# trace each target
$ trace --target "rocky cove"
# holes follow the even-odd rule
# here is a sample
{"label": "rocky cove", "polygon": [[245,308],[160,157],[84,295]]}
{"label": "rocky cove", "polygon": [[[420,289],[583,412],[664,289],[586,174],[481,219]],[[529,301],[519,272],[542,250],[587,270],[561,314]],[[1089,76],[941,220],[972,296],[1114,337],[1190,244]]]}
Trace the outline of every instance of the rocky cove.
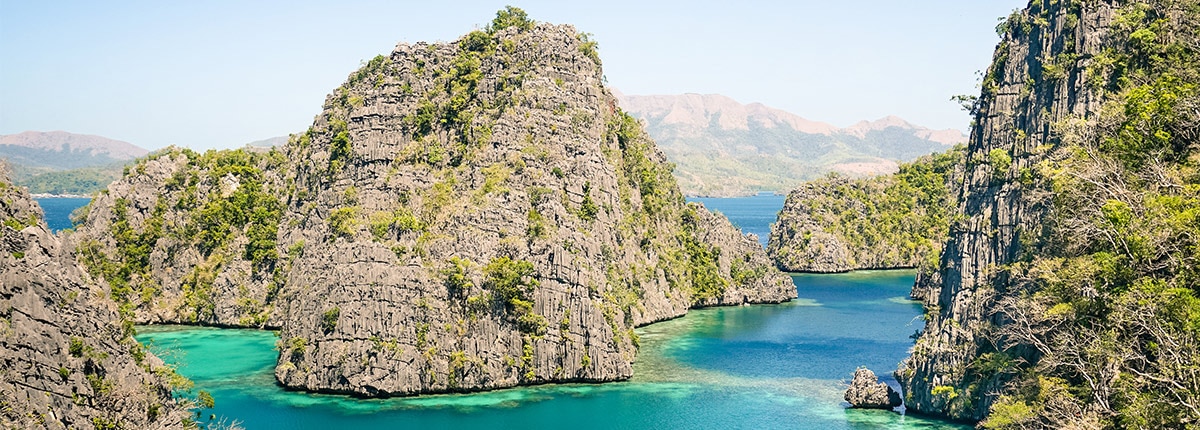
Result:
{"label": "rocky cove", "polygon": [[[77,214],[75,230],[52,237],[26,192],[4,181],[4,340],[8,363],[1,391],[6,422],[67,428],[89,420],[96,427],[196,425],[182,410],[213,407],[211,392],[199,391],[195,400],[170,398],[188,383],[151,352],[130,338],[134,324],[271,328],[274,332],[145,329],[141,340],[211,357],[212,346],[245,344],[249,364],[223,382],[297,391],[301,404],[333,394],[367,398],[415,397],[398,400],[336,400],[337,404],[412,407],[496,402],[521,407],[528,398],[612,399],[632,413],[630,425],[644,425],[665,410],[705,423],[806,399],[789,391],[828,393],[829,381],[798,361],[848,377],[852,361],[857,375],[846,400],[889,407],[898,399],[887,383],[898,384],[908,410],[974,422],[988,428],[1176,428],[1200,422],[1197,383],[1197,194],[1200,9],[1186,2],[1034,1],[995,28],[1002,38],[978,96],[960,98],[976,119],[968,146],[902,166],[895,176],[857,180],[831,176],[792,192],[772,229],[766,252],[721,215],[682,197],[669,165],[638,122],[621,110],[604,82],[595,43],[571,27],[531,22],[518,8],[505,8],[489,26],[449,43],[401,45],[365,64],[329,95],[311,127],[279,148],[198,152],[170,147],[141,160]],[[902,349],[907,357],[882,386],[860,365],[888,369],[876,360]],[[865,416],[910,422],[898,414],[841,409],[835,424],[856,427]],[[920,271],[787,276],[780,269],[822,272],[917,266]],[[874,316],[911,331],[915,346],[873,323]],[[626,397],[622,387],[652,388],[650,397]],[[19,349],[45,352],[30,361]]]}
{"label": "rocky cove", "polygon": [[[334,424],[364,428],[389,428],[401,425],[467,428],[515,428],[569,426],[581,428],[689,427],[702,423],[707,427],[794,428],[798,425],[835,429],[898,428],[927,429],[959,429],[967,426],[882,411],[843,409],[841,395],[856,366],[888,369],[904,356],[912,341],[907,337],[921,326],[919,305],[905,297],[914,277],[913,271],[884,271],[829,275],[792,275],[799,297],[789,303],[694,310],[684,317],[637,328],[641,346],[629,381],[600,384],[554,384],[470,394],[430,395],[411,398],[365,399],[287,391],[276,385],[273,374],[278,337],[269,331],[162,326],[140,328],[138,338],[197,382],[196,388],[212,391],[217,407],[204,412],[240,420],[247,429],[325,428]],[[782,201],[773,197],[738,199],[705,199],[705,204],[725,213],[739,213],[739,208],[760,207],[729,218],[748,232],[768,227],[752,220],[776,212]],[[218,353],[223,359],[218,363],[204,358]]]}

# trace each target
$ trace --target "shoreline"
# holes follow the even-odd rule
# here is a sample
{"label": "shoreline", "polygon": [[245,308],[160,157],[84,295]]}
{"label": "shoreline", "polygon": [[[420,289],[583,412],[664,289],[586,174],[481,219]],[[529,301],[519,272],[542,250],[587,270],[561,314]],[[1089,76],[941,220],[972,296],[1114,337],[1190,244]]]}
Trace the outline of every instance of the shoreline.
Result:
{"label": "shoreline", "polygon": [[61,194],[39,193],[34,193],[29,195],[35,199],[62,198],[87,198],[89,199],[93,197],[88,195],[72,194]]}

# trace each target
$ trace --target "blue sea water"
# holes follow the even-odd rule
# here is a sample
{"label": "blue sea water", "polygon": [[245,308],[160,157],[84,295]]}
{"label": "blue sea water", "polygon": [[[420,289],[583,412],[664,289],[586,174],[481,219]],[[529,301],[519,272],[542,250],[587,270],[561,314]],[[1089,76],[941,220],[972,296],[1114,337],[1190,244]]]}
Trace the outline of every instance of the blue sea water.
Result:
{"label": "blue sea water", "polygon": [[51,231],[55,232],[72,227],[70,215],[74,210],[87,204],[92,199],[88,198],[39,198],[34,200],[43,208],[45,219]]}
{"label": "blue sea water", "polygon": [[688,201],[703,203],[709,210],[724,214],[733,224],[745,233],[751,233],[757,235],[760,243],[765,247],[767,243],[772,223],[776,220],[778,213],[783,207],[786,197],[782,195],[757,195],[759,196],[736,198],[688,198]]}
{"label": "blue sea water", "polygon": [[[640,328],[641,347],[631,381],[596,385],[582,384],[548,385],[462,395],[440,395],[393,399],[363,399],[285,391],[275,385],[272,370],[277,355],[275,334],[268,331],[178,327],[141,327],[137,338],[196,383],[195,389],[210,391],[217,406],[201,412],[239,421],[247,429],[511,428],[634,429],[712,428],[717,429],[955,429],[968,427],[889,412],[846,409],[841,397],[846,382],[858,366],[868,366],[892,384],[891,373],[911,345],[910,334],[923,326],[920,304],[906,298],[915,273],[911,271],[878,271],[833,275],[793,275],[800,299],[784,304],[693,310],[685,317]],[[726,213],[734,223],[751,232],[766,230],[778,207],[755,198],[706,200],[706,205]],[[736,200],[746,200],[760,209],[748,210]]]}

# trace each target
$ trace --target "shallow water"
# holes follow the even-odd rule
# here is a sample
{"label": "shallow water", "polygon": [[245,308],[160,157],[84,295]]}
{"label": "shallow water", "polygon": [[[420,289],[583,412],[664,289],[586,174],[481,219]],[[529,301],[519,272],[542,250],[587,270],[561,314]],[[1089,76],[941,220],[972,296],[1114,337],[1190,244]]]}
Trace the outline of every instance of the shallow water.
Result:
{"label": "shallow water", "polygon": [[274,333],[262,331],[174,327],[142,327],[138,338],[215,397],[216,407],[209,413],[241,420],[247,429],[391,428],[426,427],[483,428],[569,427],[583,429],[638,428],[818,428],[823,430],[869,428],[959,428],[954,425],[886,412],[845,409],[841,397],[845,381],[859,365],[871,366],[886,380],[911,343],[907,336],[922,326],[919,304],[903,299],[913,279],[911,270],[830,275],[794,275],[801,299],[788,304],[696,310],[684,317],[638,329],[642,347],[631,381],[597,385],[576,384],[539,386],[465,395],[440,395],[397,399],[367,400],[284,391],[275,385],[272,370],[276,357]]}
{"label": "shallow water", "polygon": [[[800,298],[786,304],[693,310],[685,317],[638,329],[642,345],[631,381],[598,385],[576,384],[528,387],[465,395],[439,395],[394,399],[365,399],[284,391],[275,384],[272,371],[277,355],[275,334],[269,331],[176,327],[139,327],[138,339],[196,383],[196,390],[208,390],[215,398],[216,408],[201,412],[239,421],[246,429],[323,429],[460,428],[513,429],[544,428],[601,429],[680,428],[761,429],[955,429],[967,427],[888,412],[846,409],[842,399],[844,384],[858,366],[869,366],[884,380],[896,385],[890,374],[912,344],[908,336],[923,326],[920,304],[906,298],[915,274],[911,271],[883,271],[830,275],[793,275]],[[733,199],[696,199],[725,214],[737,226],[763,239],[784,199],[780,196]],[[47,223],[63,222],[70,211],[47,211]]]}

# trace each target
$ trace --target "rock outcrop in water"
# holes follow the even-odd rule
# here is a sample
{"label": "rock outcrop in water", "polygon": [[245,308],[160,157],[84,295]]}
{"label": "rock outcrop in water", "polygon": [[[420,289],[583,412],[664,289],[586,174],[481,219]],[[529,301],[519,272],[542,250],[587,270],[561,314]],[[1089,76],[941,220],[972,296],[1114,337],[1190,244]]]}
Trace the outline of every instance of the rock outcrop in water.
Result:
{"label": "rock outcrop in water", "polygon": [[389,55],[374,58],[333,92],[311,128],[279,149],[256,153],[232,151],[203,154],[178,149],[151,156],[94,202],[74,239],[91,271],[119,285],[117,296],[137,321],[279,327],[281,338],[276,378],[287,388],[375,396],[477,390],[560,381],[608,381],[629,378],[637,347],[636,326],[680,316],[696,306],[778,303],[797,295],[789,278],[776,270],[754,240],[741,234],[725,219],[684,200],[663,157],[636,120],[620,111],[604,82],[595,43],[569,26],[532,23],[517,9],[505,9],[486,31],[475,31],[453,43],[400,45]]}
{"label": "rock outcrop in water", "polygon": [[1003,37],[985,79],[968,148],[964,181],[956,196],[958,208],[937,270],[919,279],[912,296],[924,300],[928,325],[896,375],[904,387],[906,407],[919,412],[982,422],[992,428],[1183,428],[1200,424],[1200,334],[1195,323],[1200,229],[1199,145],[1200,11],[1193,1],[1033,1],[997,28]]}
{"label": "rock outcrop in water", "polygon": [[861,269],[913,268],[924,264],[931,267],[946,236],[950,221],[952,189],[961,178],[962,148],[955,148],[945,153],[922,157],[913,162],[902,164],[896,174],[864,179],[852,179],[836,175],[809,182],[790,192],[771,231],[767,252],[781,270],[795,272],[833,273]]}
{"label": "rock outcrop in water", "polygon": [[183,428],[188,412],[172,398],[166,375],[171,374],[156,357],[146,351],[131,338],[119,319],[112,303],[104,298],[104,293],[88,282],[71,255],[49,231],[42,219],[41,210],[25,191],[9,182],[7,168],[0,163],[0,298],[0,428]]}
{"label": "rock outcrop in water", "polygon": [[869,409],[884,409],[889,410],[902,405],[901,395],[885,383],[879,382],[877,377],[871,370],[864,368],[858,368],[855,373],[850,385],[844,395],[844,400],[849,403],[851,407]]}

